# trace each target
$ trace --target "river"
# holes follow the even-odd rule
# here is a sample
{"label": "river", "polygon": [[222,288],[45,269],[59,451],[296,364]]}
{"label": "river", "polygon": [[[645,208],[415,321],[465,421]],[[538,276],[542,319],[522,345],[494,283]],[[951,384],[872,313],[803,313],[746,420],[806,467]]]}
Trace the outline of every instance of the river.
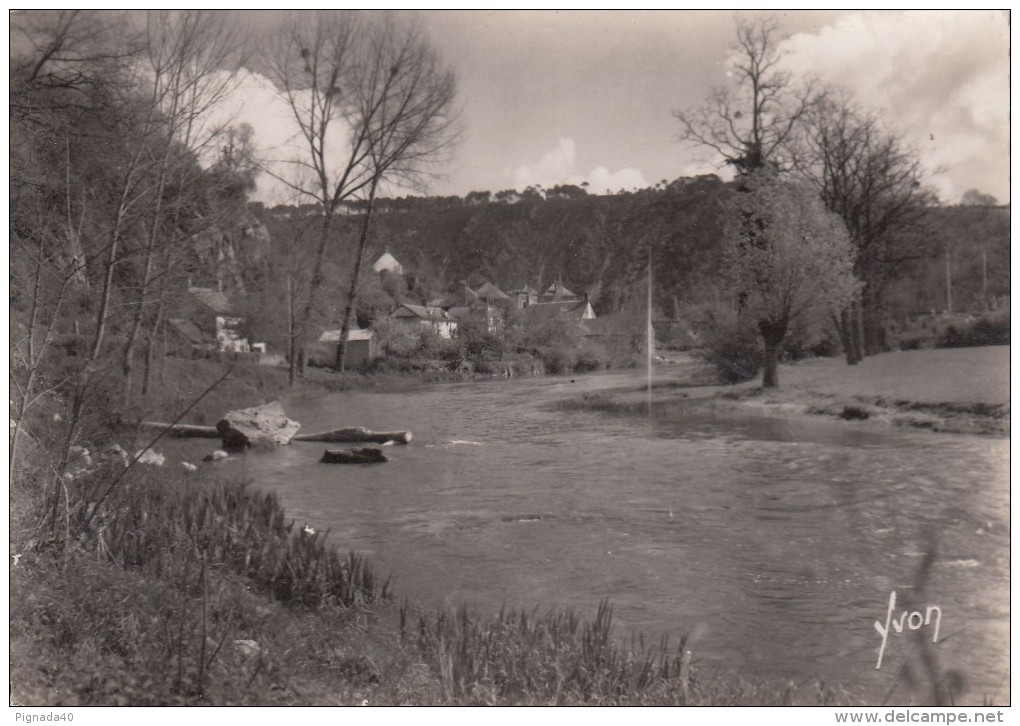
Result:
{"label": "river", "polygon": [[[881,638],[873,623],[885,624],[891,590],[898,593],[897,622],[905,604],[930,618],[917,632],[939,636],[934,651],[941,672],[957,671],[966,685],[962,703],[1009,702],[1009,449],[1004,439],[903,430],[874,423],[700,412],[696,405],[681,419],[657,420],[561,410],[556,400],[639,380],[621,373],[583,377],[440,385],[397,394],[368,392],[296,396],[282,403],[304,432],[359,424],[375,430],[412,430],[415,438],[409,446],[385,447],[391,462],[378,466],[334,466],[317,463],[326,444],[296,443],[273,452],[258,452],[224,466],[277,493],[297,523],[330,530],[337,545],[370,554],[379,573],[391,573],[398,594],[425,608],[466,603],[485,613],[506,606],[528,608],[571,607],[590,617],[601,598],[610,599],[619,636],[641,632],[654,643],[663,634],[691,633],[696,660],[703,668],[752,678],[842,685],[876,705],[926,698],[908,686],[903,665],[917,662],[915,640],[890,628],[881,669],[875,669]],[[928,542],[936,545],[937,557],[923,594],[912,592]]]}

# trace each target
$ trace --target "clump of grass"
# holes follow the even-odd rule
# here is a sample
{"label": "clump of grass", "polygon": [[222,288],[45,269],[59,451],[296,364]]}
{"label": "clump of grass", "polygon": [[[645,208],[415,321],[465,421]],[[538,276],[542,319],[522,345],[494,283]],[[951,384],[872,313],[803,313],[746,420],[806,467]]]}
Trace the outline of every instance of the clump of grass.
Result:
{"label": "clump of grass", "polygon": [[581,702],[621,704],[638,701],[654,692],[671,692],[673,702],[684,703],[690,687],[690,656],[683,637],[674,651],[664,639],[658,649],[644,654],[624,653],[614,644],[612,634],[612,607],[602,601],[593,621],[583,621],[572,611],[555,611],[541,617],[523,612],[502,610],[493,618],[476,617],[463,607],[454,613],[443,611],[431,617],[420,615],[416,634],[406,631],[406,609],[401,614],[403,639],[414,643],[423,659],[437,672],[447,701],[481,703],[547,702],[556,704]]}
{"label": "clump of grass", "polygon": [[192,559],[215,563],[219,569],[244,577],[253,588],[283,603],[311,607],[326,605],[354,607],[389,598],[389,582],[380,582],[365,559],[353,551],[344,556],[326,542],[327,532],[310,533],[285,520],[285,513],[275,493],[255,491],[241,482],[216,480],[201,483],[186,474],[146,471],[131,477],[108,501],[90,523],[79,518],[83,545],[100,552],[127,568],[138,568],[159,577]]}
{"label": "clump of grass", "polygon": [[116,467],[66,482],[66,498],[56,531],[41,523],[39,495],[28,476],[19,477],[17,519],[11,547],[19,554],[12,571],[13,598],[11,621],[13,686],[20,702],[72,705],[162,705],[210,703],[281,704],[306,702],[297,683],[309,675],[302,669],[326,628],[342,632],[364,607],[390,599],[389,583],[379,581],[366,559],[354,552],[344,555],[327,542],[327,533],[313,533],[288,522],[277,497],[231,481],[203,481],[189,473],[147,467],[129,470],[99,505]]}
{"label": "clump of grass", "polygon": [[791,684],[751,683],[731,677],[708,677],[695,666],[688,636],[682,636],[673,648],[665,637],[655,646],[646,646],[643,636],[632,637],[628,649],[620,647],[613,632],[611,605],[603,600],[590,622],[570,610],[555,610],[544,615],[503,609],[495,617],[481,617],[462,607],[454,612],[444,610],[431,615],[419,614],[416,629],[409,622],[409,607],[400,605],[400,640],[416,652],[439,682],[443,703],[507,705],[517,704],[684,705],[791,705],[798,702],[826,705],[853,703],[848,693],[819,683],[812,692]]}

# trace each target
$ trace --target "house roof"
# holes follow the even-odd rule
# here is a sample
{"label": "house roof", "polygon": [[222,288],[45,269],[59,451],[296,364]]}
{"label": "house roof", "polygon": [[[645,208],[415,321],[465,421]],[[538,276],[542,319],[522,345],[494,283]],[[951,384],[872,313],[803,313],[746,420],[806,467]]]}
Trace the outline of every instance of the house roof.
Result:
{"label": "house roof", "polygon": [[534,303],[523,308],[522,312],[525,322],[536,323],[546,322],[561,317],[578,321],[582,320],[590,307],[589,303],[585,301],[555,301]]}
{"label": "house roof", "polygon": [[529,285],[525,285],[523,288],[512,290],[509,294],[522,294],[537,295],[538,291]]}
{"label": "house roof", "polygon": [[209,288],[197,287],[188,287],[189,291],[198,301],[218,314],[223,315],[230,313],[230,304],[228,299],[224,293]]}
{"label": "house roof", "polygon": [[[370,340],[373,336],[373,331],[366,329],[353,329],[349,331],[348,341],[362,340]],[[339,343],[341,330],[326,330],[320,335],[319,342]]]}
{"label": "house roof", "polygon": [[491,301],[492,300],[508,300],[509,296],[490,282],[486,282],[476,290],[475,293],[479,299]]}
{"label": "house roof", "polygon": [[385,270],[398,272],[402,272],[403,267],[395,257],[386,250],[376,261],[373,265],[373,270],[376,272],[381,272]]}
{"label": "house roof", "polygon": [[456,291],[448,294],[440,300],[438,306],[447,309],[455,307],[468,306],[479,303],[479,295],[465,284]]}
{"label": "house roof", "polygon": [[576,297],[576,295],[564,286],[561,281],[558,280],[547,289],[545,294],[558,297]]}
{"label": "house roof", "polygon": [[447,312],[450,317],[456,320],[460,320],[469,317],[472,311],[472,306],[453,306],[447,309]]}
{"label": "house roof", "polygon": [[401,304],[391,315],[391,317],[404,318],[409,318],[414,317],[422,320],[433,321],[442,321],[450,319],[445,311],[440,308],[408,304]]}
{"label": "house roof", "polygon": [[197,345],[208,341],[196,324],[189,320],[177,318],[172,318],[167,320],[171,327],[189,341]]}

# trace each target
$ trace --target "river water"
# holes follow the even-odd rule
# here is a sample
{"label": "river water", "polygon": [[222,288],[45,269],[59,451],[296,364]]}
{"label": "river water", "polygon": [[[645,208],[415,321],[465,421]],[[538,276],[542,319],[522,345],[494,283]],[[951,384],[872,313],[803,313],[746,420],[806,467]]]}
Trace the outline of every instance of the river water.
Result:
{"label": "river water", "polygon": [[[956,671],[965,681],[964,703],[1009,703],[1009,479],[1008,440],[905,430],[867,422],[850,423],[814,417],[792,420],[754,414],[724,415],[692,407],[687,414],[663,420],[561,410],[557,400],[638,381],[624,374],[433,386],[410,392],[296,396],[282,403],[305,432],[355,425],[415,433],[411,445],[386,447],[391,462],[380,466],[334,466],[317,463],[326,444],[300,443],[221,465],[280,495],[290,517],[331,532],[336,544],[369,554],[380,574],[391,573],[398,594],[425,608],[469,604],[484,613],[506,606],[528,608],[571,607],[590,617],[601,599],[610,599],[619,636],[641,632],[654,643],[661,635],[689,632],[701,667],[751,678],[842,685],[873,703],[910,703],[928,696],[910,685],[904,667],[918,674],[917,639],[890,629],[880,670],[875,668],[881,639],[873,623],[885,624],[891,591],[897,591],[896,622],[906,607],[931,616],[918,631],[932,637],[941,611],[935,654],[940,672]],[[933,544],[938,554],[923,593],[914,592],[923,555]]]}

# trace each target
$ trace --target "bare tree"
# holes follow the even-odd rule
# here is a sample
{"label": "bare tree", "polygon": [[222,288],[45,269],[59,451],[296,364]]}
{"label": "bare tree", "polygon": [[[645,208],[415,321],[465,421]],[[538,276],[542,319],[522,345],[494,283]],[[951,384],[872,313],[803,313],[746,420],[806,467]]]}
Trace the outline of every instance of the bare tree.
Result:
{"label": "bare tree", "polygon": [[226,14],[197,11],[150,11],[147,16],[146,59],[152,89],[151,102],[158,111],[159,132],[150,146],[151,162],[151,202],[145,207],[143,241],[139,252],[142,268],[136,290],[132,319],[122,357],[125,400],[129,400],[132,392],[132,374],[138,339],[149,312],[154,279],[166,275],[168,268],[159,269],[157,261],[173,257],[157,254],[160,246],[183,244],[180,229],[175,220],[180,220],[201,168],[192,160],[201,155],[221,137],[223,127],[205,123],[208,112],[220,103],[235,86],[233,70],[240,61],[241,40],[234,26]]}
{"label": "bare tree", "polygon": [[[269,42],[265,60],[269,75],[287,104],[298,127],[302,153],[298,158],[285,160],[291,167],[291,172],[278,173],[273,165],[263,165],[264,170],[319,207],[320,221],[310,279],[304,296],[303,313],[295,316],[288,343],[290,383],[294,384],[303,361],[309,321],[323,283],[326,257],[331,245],[334,220],[341,203],[372,182],[365,164],[368,152],[365,130],[354,128],[348,121],[355,113],[356,101],[349,88],[357,61],[361,24],[357,16],[351,12],[336,11],[294,14]],[[350,135],[340,140],[336,137],[348,131]]]}
{"label": "bare tree", "polygon": [[[350,288],[356,297],[360,263],[370,230],[376,195],[384,182],[411,183],[420,179],[448,142],[449,121],[444,117],[453,96],[453,77],[441,70],[437,57],[414,29],[405,29],[388,19],[374,24],[351,12],[335,11],[294,15],[271,42],[267,63],[271,76],[296,121],[303,150],[299,158],[288,160],[295,174],[281,174],[268,165],[265,170],[317,205],[321,216],[312,273],[289,344],[291,384],[296,379],[308,334],[308,326],[323,290],[326,255],[335,244],[335,218],[343,202],[357,198],[366,201]],[[350,303],[342,324],[349,330],[353,307]],[[342,368],[343,346],[341,342],[336,365]]]}
{"label": "bare tree", "polygon": [[354,264],[346,299],[335,363],[335,370],[343,372],[347,344],[351,328],[366,245],[370,233],[377,192],[384,181],[407,186],[419,186],[432,166],[442,160],[457,134],[453,109],[456,83],[453,73],[443,67],[435,51],[416,28],[396,24],[388,18],[371,30],[363,57],[354,72],[354,90],[358,111],[353,119],[357,128],[364,130],[368,150],[367,169],[371,176],[365,197],[367,204],[360,230]]}
{"label": "bare tree", "polygon": [[786,168],[789,163],[788,144],[798,124],[811,104],[812,93],[809,85],[795,91],[793,77],[778,68],[783,55],[778,51],[781,39],[776,18],[770,16],[754,19],[738,18],[737,23],[737,46],[734,50],[733,71],[737,90],[715,88],[701,107],[673,113],[681,125],[680,139],[715,150],[741,174],[763,167]]}
{"label": "bare tree", "polygon": [[841,312],[837,324],[849,364],[884,350],[884,289],[890,274],[904,262],[924,256],[924,251],[919,247],[917,229],[922,224],[926,210],[935,200],[934,194],[923,186],[923,175],[917,153],[905,146],[897,134],[883,127],[877,115],[859,109],[849,94],[838,91],[830,91],[818,98],[805,115],[802,133],[794,158],[797,174],[815,188],[828,208],[843,219],[855,248],[855,274],[863,283],[861,294],[850,308]]}

